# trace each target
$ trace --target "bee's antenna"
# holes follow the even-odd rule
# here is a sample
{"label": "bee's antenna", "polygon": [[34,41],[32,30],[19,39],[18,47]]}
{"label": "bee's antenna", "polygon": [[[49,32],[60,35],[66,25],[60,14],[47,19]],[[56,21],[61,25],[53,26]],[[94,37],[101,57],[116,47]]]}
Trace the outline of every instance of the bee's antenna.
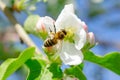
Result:
{"label": "bee's antenna", "polygon": [[54,23],[54,30],[56,34],[56,28]]}

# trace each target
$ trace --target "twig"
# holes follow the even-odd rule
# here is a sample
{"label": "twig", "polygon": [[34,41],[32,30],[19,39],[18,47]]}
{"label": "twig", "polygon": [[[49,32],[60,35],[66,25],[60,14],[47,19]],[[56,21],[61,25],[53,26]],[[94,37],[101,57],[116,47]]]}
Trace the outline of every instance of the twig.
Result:
{"label": "twig", "polygon": [[29,46],[31,47],[35,47],[36,49],[36,53],[41,54],[41,58],[42,56],[42,59],[47,60],[47,58],[46,57],[42,55],[40,50],[39,49],[30,38],[27,34],[22,27],[17,21],[13,15],[11,10],[7,7],[6,6],[1,0],[0,2],[0,7],[1,9],[7,17],[12,24],[14,25],[17,32],[19,36],[24,42],[25,43]]}

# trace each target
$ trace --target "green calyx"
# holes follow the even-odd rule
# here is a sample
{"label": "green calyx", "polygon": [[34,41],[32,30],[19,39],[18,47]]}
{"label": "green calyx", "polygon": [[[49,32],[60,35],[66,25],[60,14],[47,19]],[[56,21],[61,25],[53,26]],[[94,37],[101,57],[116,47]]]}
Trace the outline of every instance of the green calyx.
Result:
{"label": "green calyx", "polygon": [[24,28],[27,32],[36,36],[42,39],[43,40],[45,40],[48,36],[48,32],[46,31],[40,30],[36,30],[36,25],[38,21],[40,18],[40,16],[38,15],[32,15],[28,16],[28,17],[25,22],[24,24]]}

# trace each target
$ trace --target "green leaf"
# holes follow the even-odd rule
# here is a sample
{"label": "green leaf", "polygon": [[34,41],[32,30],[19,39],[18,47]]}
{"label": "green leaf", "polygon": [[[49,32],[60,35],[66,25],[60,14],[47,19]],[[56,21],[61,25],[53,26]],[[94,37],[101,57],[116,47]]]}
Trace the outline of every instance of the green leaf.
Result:
{"label": "green leaf", "polygon": [[65,72],[67,75],[75,77],[79,79],[80,80],[87,80],[85,76],[82,71],[80,66],[73,66],[73,67],[66,69]]}
{"label": "green leaf", "polygon": [[49,69],[49,70],[53,75],[52,79],[53,78],[59,78],[59,79],[63,77],[63,74],[61,69],[58,63],[52,63],[48,69]]}
{"label": "green leaf", "polygon": [[80,63],[82,64],[78,65],[81,70],[83,70],[84,66],[84,63]]}
{"label": "green leaf", "polygon": [[0,69],[0,80],[6,80],[6,78],[16,71],[19,67],[23,65],[28,59],[32,57],[35,51],[35,48],[31,47],[33,48],[29,48],[23,51],[18,58],[7,59],[4,63],[1,64]]}
{"label": "green leaf", "polygon": [[94,54],[94,53],[90,51],[88,51],[84,52],[84,54],[85,60],[95,63],[99,65],[112,71],[115,72],[115,73],[120,75],[120,52],[112,52],[107,54],[103,56],[98,56]]}
{"label": "green leaf", "polygon": [[26,64],[29,68],[30,72],[29,70],[29,74],[26,80],[52,80],[52,76],[53,76],[51,72],[48,70],[49,64],[47,66],[46,63],[44,60],[39,59],[39,57],[33,57],[33,58],[27,61]]}
{"label": "green leaf", "polygon": [[26,63],[27,67],[29,68],[29,72],[28,76],[26,80],[52,80],[52,76],[53,76],[51,72],[48,70],[49,64],[45,61],[40,59],[40,57],[38,57],[37,55],[31,59],[29,59]]}
{"label": "green leaf", "polygon": [[26,64],[29,68],[29,73],[27,79],[28,80],[35,80],[35,78],[39,77],[39,76],[41,72],[41,65],[37,59],[29,59],[26,63]]}
{"label": "green leaf", "polygon": [[41,76],[40,74],[39,79],[36,80],[52,80],[52,76],[53,76],[51,72],[48,70],[48,66],[44,67],[43,67],[41,72]]}

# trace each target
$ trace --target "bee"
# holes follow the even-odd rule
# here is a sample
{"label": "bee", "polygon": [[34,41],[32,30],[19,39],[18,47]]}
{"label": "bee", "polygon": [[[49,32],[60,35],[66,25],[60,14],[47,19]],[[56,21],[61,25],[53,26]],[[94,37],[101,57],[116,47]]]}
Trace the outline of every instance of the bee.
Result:
{"label": "bee", "polygon": [[44,47],[51,47],[57,44],[59,40],[60,40],[60,41],[64,39],[67,34],[66,30],[64,29],[59,30],[61,31],[56,32],[56,28],[54,24],[54,33],[51,32],[53,31],[49,28],[50,29],[50,33],[54,34],[53,35],[53,38],[47,38],[44,42]]}

